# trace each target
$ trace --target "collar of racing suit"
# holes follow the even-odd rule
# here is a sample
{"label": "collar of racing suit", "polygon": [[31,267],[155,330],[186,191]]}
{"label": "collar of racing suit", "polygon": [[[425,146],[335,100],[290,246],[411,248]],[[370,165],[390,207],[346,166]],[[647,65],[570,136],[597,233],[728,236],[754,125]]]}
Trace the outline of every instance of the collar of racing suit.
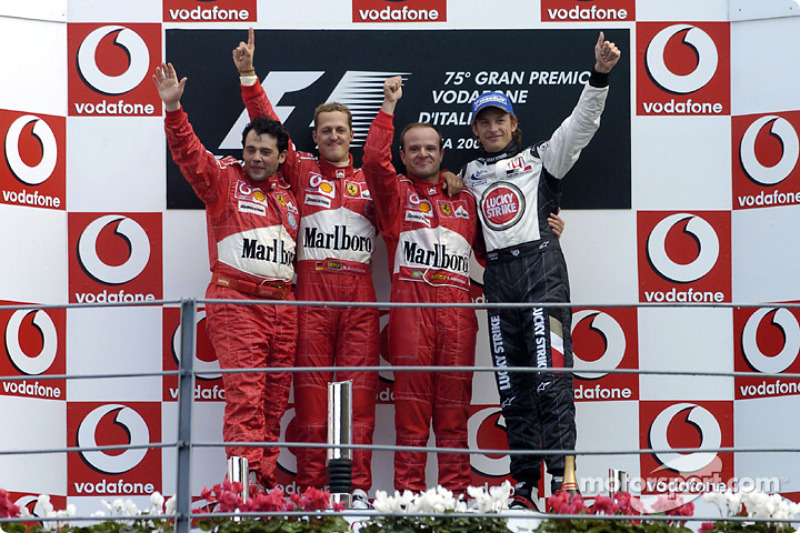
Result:
{"label": "collar of racing suit", "polygon": [[324,176],[331,178],[338,178],[340,179],[353,176],[354,171],[352,154],[349,154],[349,163],[344,166],[338,166],[334,165],[320,157],[319,159],[320,167]]}
{"label": "collar of racing suit", "polygon": [[482,150],[484,155],[480,159],[487,164],[492,164],[496,162],[516,155],[524,149],[516,141],[512,140],[504,149],[499,152],[492,153],[488,153]]}

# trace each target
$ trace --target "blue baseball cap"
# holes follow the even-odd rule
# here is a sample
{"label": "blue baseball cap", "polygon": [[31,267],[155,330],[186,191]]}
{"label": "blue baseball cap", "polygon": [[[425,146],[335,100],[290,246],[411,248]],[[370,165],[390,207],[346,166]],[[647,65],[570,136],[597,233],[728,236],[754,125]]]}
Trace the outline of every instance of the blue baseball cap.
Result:
{"label": "blue baseball cap", "polygon": [[506,95],[498,91],[491,91],[482,94],[472,101],[472,115],[474,119],[480,111],[487,107],[496,107],[513,115],[514,113],[511,102]]}

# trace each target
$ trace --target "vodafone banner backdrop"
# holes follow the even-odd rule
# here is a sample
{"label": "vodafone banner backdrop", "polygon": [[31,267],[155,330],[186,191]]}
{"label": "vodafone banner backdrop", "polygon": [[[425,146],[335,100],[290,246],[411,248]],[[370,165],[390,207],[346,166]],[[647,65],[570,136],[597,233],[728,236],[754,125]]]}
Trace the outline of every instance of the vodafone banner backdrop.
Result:
{"label": "vodafone banner backdrop", "polygon": [[[0,89],[0,280],[0,449],[9,451],[171,443],[177,438],[177,377],[158,375],[179,368],[180,299],[202,299],[209,279],[205,213],[166,150],[161,102],[150,77],[164,58],[188,79],[182,103],[200,139],[212,154],[241,156],[241,132],[247,121],[230,52],[255,27],[255,71],[298,148],[312,152],[313,109],[325,100],[347,103],[354,113],[353,157],[359,165],[367,130],[381,104],[383,79],[398,74],[405,80],[394,123],[433,122],[443,133],[446,167],[456,172],[479,151],[470,127],[470,101],[484,91],[502,90],[511,98],[527,144],[546,140],[572,110],[593,65],[593,48],[600,30],[620,47],[623,58],[611,74],[609,96],[598,133],[563,180],[564,249],[572,287],[578,451],[577,467],[584,495],[603,493],[609,467],[628,471],[632,490],[648,498],[679,493],[687,500],[719,486],[754,486],[796,499],[800,493],[800,465],[791,454],[715,451],[720,448],[797,448],[800,433],[793,424],[800,400],[800,357],[800,119],[800,76],[794,52],[800,48],[800,18],[795,11],[718,1],[677,3],[648,0],[543,0],[539,2],[456,0],[298,0],[280,5],[262,0],[154,0],[96,3],[67,0],[65,13],[48,15],[21,7],[0,9],[0,66],[7,75]],[[151,492],[174,493],[176,451],[167,447],[0,457],[0,486],[28,507],[38,494],[50,493],[57,508],[73,502],[84,516],[104,508],[101,501],[127,497],[146,509]],[[194,324],[196,332],[193,439],[221,442],[224,393],[219,364],[205,332],[205,306],[200,303]],[[507,448],[505,428],[492,373],[474,375],[468,439],[473,450]],[[375,444],[394,445],[394,381],[384,341]],[[193,450],[192,495],[224,479],[224,449],[201,447]],[[509,456],[479,453],[471,456],[473,483],[495,485],[508,478]],[[392,490],[392,452],[373,453],[373,490]],[[288,447],[279,456],[279,482],[289,492],[296,491],[297,458]],[[373,271],[379,301],[389,300],[385,245],[378,243]],[[480,312],[476,365],[491,366],[485,312]],[[280,421],[283,441],[295,442],[294,403]],[[471,261],[472,300],[482,303],[482,266]],[[437,479],[436,457],[429,458],[428,483]],[[33,40],[48,49],[22,58]],[[97,379],[62,379],[63,375],[100,375]],[[548,476],[539,489],[549,495]]]}

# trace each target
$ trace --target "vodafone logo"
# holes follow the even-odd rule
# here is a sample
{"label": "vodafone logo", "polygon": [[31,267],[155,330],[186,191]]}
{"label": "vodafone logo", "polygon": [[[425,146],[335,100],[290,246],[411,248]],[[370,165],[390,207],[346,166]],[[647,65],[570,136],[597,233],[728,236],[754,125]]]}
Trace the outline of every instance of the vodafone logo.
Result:
{"label": "vodafone logo", "polygon": [[[13,313],[7,325],[5,335],[5,344],[8,355],[12,363],[21,373],[29,375],[40,375],[50,368],[56,357],[58,345],[58,337],[55,324],[48,314],[43,310],[34,311],[18,310]],[[20,333],[24,319],[32,314],[33,317],[32,323],[41,335],[42,347],[38,354],[28,354],[23,350],[20,340]]]}
{"label": "vodafone logo", "polygon": [[635,309],[619,308],[604,311],[593,309],[573,310],[571,328],[575,371],[574,396],[575,401],[616,401],[637,400],[639,388],[638,375],[612,371],[619,369],[634,369],[638,367],[637,313]]}
{"label": "vodafone logo", "polygon": [[[698,280],[710,272],[716,263],[720,252],[720,243],[714,228],[706,221],[700,217],[686,213],[677,213],[664,218],[651,232],[647,242],[647,256],[654,269],[665,278],[673,282],[686,283]],[[683,232],[693,237],[698,242],[699,252],[694,260],[687,264],[679,264],[671,259],[666,248],[667,235],[670,230],[679,223],[685,223]]]}
{"label": "vodafone logo", "polygon": [[[147,46],[142,38],[135,32],[123,26],[108,25],[98,28],[90,33],[81,44],[78,50],[77,59],[78,70],[83,79],[98,92],[110,95],[117,95],[125,93],[133,89],[143,81],[149,70],[150,58]],[[125,71],[117,75],[107,75],[97,65],[97,52],[100,41],[104,38],[111,35],[115,36],[113,40],[114,44],[123,49],[129,58],[129,65]]]}
{"label": "vodafone logo", "polygon": [[637,22],[637,34],[638,48],[646,51],[636,58],[639,65],[637,72],[638,113],[648,115],[718,115],[728,113],[730,105],[730,26],[725,22],[683,23],[666,25],[653,22]]}
{"label": "vodafone logo", "polygon": [[[507,448],[506,428],[504,419],[498,406],[494,406],[481,409],[470,416],[468,423],[468,448],[473,449],[500,449]],[[497,457],[478,454],[471,454],[471,465],[474,471],[481,476],[493,478],[509,475],[510,467],[510,458],[507,454]]]}
{"label": "vodafone logo", "polygon": [[65,118],[30,114],[4,110],[0,110],[0,131],[4,131],[3,144],[5,165],[0,165],[0,189],[3,203],[41,208],[64,209],[66,187],[64,157],[59,153],[65,145]]}
{"label": "vodafone logo", "polygon": [[[54,171],[58,157],[58,149],[55,135],[47,122],[34,115],[24,115],[15,120],[8,129],[5,139],[5,149],[6,159],[10,169],[18,180],[28,185],[39,185],[48,179]],[[33,122],[32,133],[40,143],[42,155],[38,163],[34,165],[29,165],[24,162],[20,153],[20,141],[23,129]]]}
{"label": "vodafone logo", "polygon": [[[277,462],[279,467],[292,475],[297,475],[297,459],[292,448],[281,446]],[[281,419],[281,433],[284,442],[288,441],[287,436],[293,433],[293,425],[295,418],[295,408],[291,405],[284,413]]]}
{"label": "vodafone logo", "polygon": [[443,22],[447,20],[447,0],[353,0],[353,22]]}
{"label": "vodafone logo", "polygon": [[[694,92],[706,85],[713,78],[719,63],[719,55],[715,44],[708,34],[699,28],[686,24],[676,24],[661,30],[651,41],[646,50],[645,58],[647,69],[653,81],[666,91],[679,94],[686,94]],[[691,72],[682,75],[674,73],[667,65],[665,61],[665,51],[668,41],[679,34],[683,34],[681,43],[691,49],[697,56],[697,65]]]}
{"label": "vodafone logo", "polygon": [[[668,428],[674,419],[699,434],[701,443],[695,448],[702,449],[718,449],[722,443],[722,431],[719,423],[713,414],[705,408],[691,403],[680,403],[669,406],[656,416],[649,428],[648,437],[650,445],[655,450],[665,450],[673,448],[670,444],[668,437]],[[696,472],[710,465],[717,456],[717,452],[705,452],[700,451],[684,454],[673,452],[657,452],[652,454],[661,466],[659,469],[666,469],[681,473],[687,473]]]}
{"label": "vodafone logo", "polygon": [[554,22],[567,21],[616,21],[633,20],[635,16],[635,0],[542,0],[541,7],[541,15],[542,21],[550,21]]}
{"label": "vodafone logo", "polygon": [[162,293],[161,213],[100,214],[96,213],[72,213],[68,216],[70,297],[71,303],[125,303],[153,301]]}
{"label": "vodafone logo", "polygon": [[576,349],[573,354],[575,359],[574,364],[576,369],[575,375],[584,379],[597,379],[608,374],[601,372],[588,372],[593,370],[616,369],[622,361],[626,351],[626,338],[621,326],[615,319],[606,313],[594,310],[585,310],[574,313],[571,330],[573,334],[583,321],[589,322],[589,328],[598,332],[604,343],[605,349],[599,358],[591,362],[580,358],[580,355]]}
{"label": "vodafone logo", "polygon": [[164,22],[224,22],[257,21],[256,0],[164,0],[163,5]]}
{"label": "vodafone logo", "polygon": [[497,182],[485,190],[481,198],[480,205],[484,215],[484,220],[489,227],[494,230],[508,229],[519,222],[525,209],[525,199],[520,189],[511,183]]}
{"label": "vodafone logo", "polygon": [[146,116],[155,114],[156,109],[160,109],[160,99],[146,82],[148,73],[153,72],[161,57],[161,24],[135,24],[117,25],[73,24],[68,27],[68,48],[70,57],[75,58],[70,62],[69,83],[70,115]]}
{"label": "vodafone logo", "polygon": [[[739,151],[741,164],[747,176],[757,183],[763,185],[776,185],[788,177],[795,167],[800,156],[800,141],[796,130],[788,120],[776,115],[768,115],[756,119],[747,129],[742,137]],[[781,156],[777,163],[769,166],[762,164],[756,152],[756,140],[760,132],[768,127],[770,135],[776,138],[781,148]]]}
{"label": "vodafone logo", "polygon": [[666,214],[662,212],[639,212],[637,214],[637,227],[640,296],[643,302],[662,303],[716,303],[730,300],[732,279],[731,252],[731,211],[712,211]]}
{"label": "vodafone logo", "polygon": [[[198,358],[196,349],[193,361],[193,370],[196,372],[203,372],[203,374],[197,376],[197,379],[204,380],[216,380],[222,377],[218,360],[208,361]],[[180,360],[182,328],[179,324],[172,337],[172,352],[179,363]],[[195,315],[195,326],[204,322],[206,318],[206,312],[204,311],[197,311]]]}
{"label": "vodafone logo", "polygon": [[[743,355],[752,368],[763,373],[779,373],[785,371],[795,360],[800,352],[800,326],[796,317],[788,310],[784,308],[773,309],[768,308],[756,310],[747,321],[743,329],[741,338]],[[783,338],[783,346],[776,355],[768,355],[760,348],[758,340],[758,330],[766,323],[779,329]],[[768,316],[772,317],[765,321]]]}
{"label": "vodafone logo", "polygon": [[[150,444],[150,433],[146,423],[139,413],[128,407],[117,404],[108,404],[96,408],[87,415],[79,425],[77,433],[77,445],[82,448],[98,448],[97,437],[98,426],[104,417],[113,415],[114,423],[120,426],[129,436],[129,444],[133,446],[146,446]],[[148,447],[127,449],[121,454],[110,455],[100,450],[90,451],[82,450],[80,454],[84,461],[95,471],[106,474],[119,474],[130,471],[142,461],[147,453]]]}
{"label": "vodafone logo", "polygon": [[[87,226],[81,235],[78,244],[78,257],[86,272],[95,279],[103,283],[111,285],[117,285],[129,282],[138,276],[144,269],[150,259],[150,244],[148,236],[142,227],[132,219],[119,215],[107,215],[99,218]],[[128,259],[120,265],[107,265],[98,255],[97,250],[98,238],[102,230],[108,226],[116,223],[114,234],[125,240],[131,249]]]}

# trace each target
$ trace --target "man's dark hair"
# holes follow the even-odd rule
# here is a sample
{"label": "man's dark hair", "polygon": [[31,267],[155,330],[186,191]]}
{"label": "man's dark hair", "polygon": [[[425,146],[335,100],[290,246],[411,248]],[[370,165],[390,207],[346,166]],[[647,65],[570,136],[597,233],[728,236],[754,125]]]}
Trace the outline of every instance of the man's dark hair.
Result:
{"label": "man's dark hair", "polygon": [[443,145],[442,135],[439,129],[434,125],[430,123],[420,122],[414,122],[407,125],[402,131],[400,135],[400,149],[405,151],[404,144],[404,139],[407,132],[412,129],[421,128],[427,128],[431,129],[435,131],[439,139],[439,148],[441,149]]}
{"label": "man's dark hair", "polygon": [[280,122],[267,117],[258,117],[251,122],[244,128],[242,136],[242,146],[244,147],[247,135],[250,131],[254,131],[259,136],[266,134],[271,136],[276,139],[277,148],[279,153],[289,149],[289,134]]}

